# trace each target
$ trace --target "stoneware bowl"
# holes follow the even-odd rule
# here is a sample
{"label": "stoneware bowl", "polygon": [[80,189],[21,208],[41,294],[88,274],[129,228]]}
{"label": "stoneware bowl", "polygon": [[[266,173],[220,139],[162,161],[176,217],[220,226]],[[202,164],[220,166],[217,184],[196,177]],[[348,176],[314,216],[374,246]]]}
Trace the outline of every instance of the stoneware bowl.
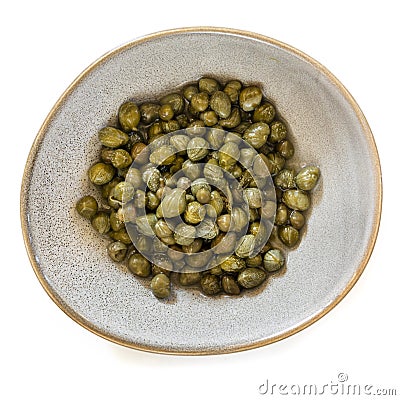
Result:
{"label": "stoneware bowl", "polygon": [[[376,240],[381,210],[381,176],[378,156],[373,137],[366,120],[353,98],[338,80],[320,64],[305,54],[281,42],[253,33],[217,28],[189,28],[161,32],[135,40],[108,53],[88,67],[68,88],[50,112],[33,143],[22,182],[21,203],[22,229],[28,254],[36,275],[48,294],[63,311],[81,325],[100,336],[125,346],[153,352],[176,354],[205,354],[226,353],[262,346],[287,337],[310,325],[331,310],[351,289],[366,266]],[[204,75],[216,76],[223,81],[232,78],[261,85],[266,96],[272,100],[290,127],[297,154],[292,163],[318,164],[323,176],[313,195],[312,211],[300,246],[288,254],[286,271],[270,280],[263,290],[237,297],[206,297],[193,290],[174,288],[172,301],[156,300],[145,284],[110,260],[105,252],[108,240],[95,233],[89,223],[76,214],[74,204],[84,194],[98,195],[88,181],[87,168],[97,159],[100,146],[97,137],[98,130],[114,119],[119,105],[128,99],[140,101],[156,98],[186,82],[193,81]]]}

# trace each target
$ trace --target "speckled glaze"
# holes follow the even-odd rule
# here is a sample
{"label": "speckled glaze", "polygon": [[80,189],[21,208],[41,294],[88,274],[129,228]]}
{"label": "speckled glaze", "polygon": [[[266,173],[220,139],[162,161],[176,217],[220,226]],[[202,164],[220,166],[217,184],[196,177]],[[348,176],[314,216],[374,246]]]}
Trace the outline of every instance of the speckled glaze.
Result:
{"label": "speckled glaze", "polygon": [[[37,277],[51,298],[73,319],[96,334],[123,345],[142,350],[174,354],[211,354],[232,352],[261,346],[284,338],[308,326],[332,309],[348,292],[362,273],[372,251],[379,225],[381,205],[381,180],[378,156],[368,124],[354,100],[342,85],[325,68],[301,52],[275,40],[251,33],[217,28],[189,28],[158,33],[129,43],[103,56],[79,76],[60,98],[45,121],[34,143],[26,165],[21,194],[21,220],[27,250]],[[259,84],[289,124],[297,153],[293,164],[302,161],[321,167],[322,178],[313,196],[313,205],[304,237],[299,247],[289,254],[285,273],[270,279],[264,290],[239,297],[208,298],[190,290],[174,289],[172,299],[168,301],[157,300],[148,289],[148,282],[139,280],[111,261],[106,254],[106,240],[95,233],[89,224],[75,213],[74,204],[84,194],[98,195],[88,181],[87,168],[97,159],[99,147],[97,131],[115,117],[119,105],[127,99],[138,101],[154,98],[188,81],[192,81],[203,75],[213,75],[223,80],[234,78]]]}

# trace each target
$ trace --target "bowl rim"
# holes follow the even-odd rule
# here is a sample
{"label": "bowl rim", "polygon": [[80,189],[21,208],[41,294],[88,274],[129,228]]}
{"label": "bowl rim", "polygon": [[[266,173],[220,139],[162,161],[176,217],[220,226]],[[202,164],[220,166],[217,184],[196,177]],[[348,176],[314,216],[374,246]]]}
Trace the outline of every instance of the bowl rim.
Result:
{"label": "bowl rim", "polygon": [[[61,310],[77,323],[91,332],[114,343],[130,348],[153,353],[173,355],[212,355],[233,353],[262,347],[289,337],[303,330],[319,320],[339,304],[354,286],[362,274],[370,258],[376,242],[380,224],[382,208],[382,174],[378,151],[372,132],[364,115],[356,101],[346,88],[327,68],[305,53],[285,43],[267,36],[248,31],[231,28],[208,26],[193,26],[164,30],[136,38],[117,47],[102,55],[79,74],[61,95],[48,114],[41,126],[30,149],[23,174],[20,196],[20,216],[22,232],[25,246],[32,268],[41,285],[49,296]],[[225,348],[198,350],[177,350],[133,343],[116,337],[91,324],[80,316],[59,298],[57,294],[53,291],[38,265],[30,240],[28,215],[27,214],[27,192],[35,159],[53,116],[57,113],[64,101],[79,83],[83,79],[93,70],[109,58],[129,48],[152,40],[180,34],[207,33],[238,36],[259,41],[275,46],[291,53],[306,61],[322,73],[340,92],[351,106],[357,117],[367,141],[372,158],[375,175],[375,184],[377,192],[373,220],[373,228],[370,234],[369,243],[362,259],[355,272],[341,293],[324,308],[304,321],[300,325],[272,337],[245,344]]]}

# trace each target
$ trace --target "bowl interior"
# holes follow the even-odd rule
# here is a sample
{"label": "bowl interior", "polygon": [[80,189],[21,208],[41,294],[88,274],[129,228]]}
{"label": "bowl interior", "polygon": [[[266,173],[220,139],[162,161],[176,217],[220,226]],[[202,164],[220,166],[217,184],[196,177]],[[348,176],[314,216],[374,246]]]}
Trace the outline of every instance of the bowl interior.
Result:
{"label": "bowl interior", "polygon": [[[307,325],[334,305],[356,280],[366,263],[373,244],[379,218],[380,187],[376,152],[368,127],[359,109],[340,84],[315,62],[295,50],[271,40],[241,33],[222,31],[183,30],[155,35],[128,44],[103,57],[82,74],[60,99],[46,121],[33,148],[27,165],[22,194],[22,212],[28,249],[32,262],[40,280],[54,300],[77,321],[100,335],[133,347],[156,351],[179,353],[226,352],[255,346],[277,340]],[[84,194],[99,195],[88,182],[87,169],[98,157],[97,131],[114,119],[119,105],[128,99],[139,101],[152,99],[185,83],[195,80],[204,75],[212,75],[224,81],[233,78],[259,85],[289,125],[296,152],[292,165],[314,164],[320,167],[323,176],[313,195],[313,204],[301,245],[289,254],[285,273],[270,280],[262,292],[235,297],[208,298],[195,291],[176,289],[170,301],[159,301],[151,295],[145,282],[140,281],[108,259],[106,252],[107,241],[94,233],[90,225],[76,214],[74,204]]]}

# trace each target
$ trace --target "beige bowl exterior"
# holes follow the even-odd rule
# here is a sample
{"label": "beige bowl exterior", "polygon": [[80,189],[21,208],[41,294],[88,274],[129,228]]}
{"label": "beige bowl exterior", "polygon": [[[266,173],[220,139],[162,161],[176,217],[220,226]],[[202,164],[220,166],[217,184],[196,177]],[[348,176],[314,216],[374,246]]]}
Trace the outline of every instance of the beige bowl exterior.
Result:
{"label": "beige bowl exterior", "polygon": [[[137,349],[167,354],[220,354],[258,347],[283,339],[307,327],[331,310],[351,289],[365,268],[374,246],[380,221],[382,193],[379,158],[370,128],[355,100],[335,77],[315,60],[288,45],[257,34],[229,29],[204,27],[179,29],[157,33],[126,44],[106,54],[85,70],[64,93],[48,115],[34,142],[26,164],[21,193],[21,223],[27,251],[36,275],[48,294],[63,311],[81,325],[100,336],[120,344]],[[285,273],[270,280],[263,291],[235,298],[229,297],[208,298],[195,291],[174,288],[171,301],[159,301],[151,295],[146,282],[137,279],[106,257],[107,240],[99,237],[85,220],[76,215],[74,204],[83,195],[96,192],[88,182],[86,170],[98,157],[97,131],[115,117],[118,106],[127,99],[139,101],[155,98],[185,82],[193,81],[204,75],[212,75],[224,81],[233,78],[260,85],[289,125],[297,152],[293,165],[316,164],[321,168],[322,178],[313,196],[313,205],[303,240],[298,248],[289,254]]]}

